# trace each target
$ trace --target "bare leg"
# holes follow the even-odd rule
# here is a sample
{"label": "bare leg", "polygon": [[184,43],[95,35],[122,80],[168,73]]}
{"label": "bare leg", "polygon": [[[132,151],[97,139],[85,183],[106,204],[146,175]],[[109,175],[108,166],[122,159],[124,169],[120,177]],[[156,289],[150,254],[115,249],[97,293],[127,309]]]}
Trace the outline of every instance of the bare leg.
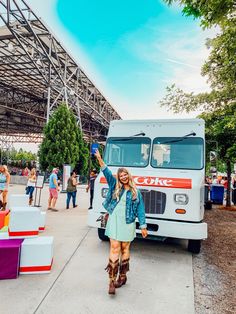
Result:
{"label": "bare leg", "polygon": [[3,191],[2,194],[2,198],[3,202],[2,200],[3,206],[3,210],[7,209],[6,208],[7,200],[8,191]]}
{"label": "bare leg", "polygon": [[52,203],[51,205],[52,201],[51,195],[50,197],[49,195],[48,204],[48,208],[51,208],[52,207]]}
{"label": "bare leg", "polygon": [[122,242],[121,245],[121,257],[122,261],[130,258],[130,242]]}
{"label": "bare leg", "polygon": [[54,207],[56,206],[57,198],[52,198],[52,203],[51,201],[52,205],[51,207],[53,211],[59,211]]}
{"label": "bare leg", "polygon": [[118,288],[125,284],[127,280],[127,278],[126,274],[129,270],[130,249],[130,242],[122,242],[121,245],[121,260],[118,279],[115,283],[115,287]]}
{"label": "bare leg", "polygon": [[112,262],[114,262],[118,260],[119,260],[120,255],[121,251],[121,242],[120,242],[116,240],[110,239],[110,252],[109,257]]}
{"label": "bare leg", "polygon": [[117,277],[119,264],[119,259],[121,251],[121,242],[120,242],[116,240],[110,239],[110,247],[109,262],[105,270],[109,273],[109,276],[110,280],[108,293],[114,295],[115,293],[115,282]]}

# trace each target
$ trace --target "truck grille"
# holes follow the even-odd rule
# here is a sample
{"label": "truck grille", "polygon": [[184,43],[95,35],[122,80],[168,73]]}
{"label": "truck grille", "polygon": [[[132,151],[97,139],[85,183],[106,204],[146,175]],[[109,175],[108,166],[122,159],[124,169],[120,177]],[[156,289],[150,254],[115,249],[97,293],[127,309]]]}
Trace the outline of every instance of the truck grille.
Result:
{"label": "truck grille", "polygon": [[166,202],[166,194],[158,191],[150,190],[146,190],[142,189],[140,191],[143,197],[145,208],[146,215],[147,214],[163,214],[165,210]]}

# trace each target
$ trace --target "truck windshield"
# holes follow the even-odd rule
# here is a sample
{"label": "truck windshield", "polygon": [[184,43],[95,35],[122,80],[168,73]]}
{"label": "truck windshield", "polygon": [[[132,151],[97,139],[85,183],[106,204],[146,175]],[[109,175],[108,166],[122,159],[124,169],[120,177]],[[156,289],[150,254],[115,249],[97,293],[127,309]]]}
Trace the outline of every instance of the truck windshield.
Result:
{"label": "truck windshield", "polygon": [[190,137],[160,137],[154,139],[153,144],[152,156],[151,163],[152,167],[157,168],[182,169],[189,169],[198,170],[203,168],[204,164],[204,142],[202,138]]}
{"label": "truck windshield", "polygon": [[115,138],[108,138],[105,151],[104,160],[107,165],[113,166],[136,167],[145,167],[148,165],[150,152],[151,140],[150,138],[142,137],[143,138],[135,137],[117,137]]}

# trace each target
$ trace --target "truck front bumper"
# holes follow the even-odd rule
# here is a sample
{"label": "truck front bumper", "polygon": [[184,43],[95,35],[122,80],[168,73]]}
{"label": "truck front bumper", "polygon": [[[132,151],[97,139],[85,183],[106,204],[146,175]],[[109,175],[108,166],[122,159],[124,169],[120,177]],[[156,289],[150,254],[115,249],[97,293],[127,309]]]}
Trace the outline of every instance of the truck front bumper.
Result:
{"label": "truck front bumper", "polygon": [[[202,222],[190,222],[174,221],[166,220],[150,219],[146,218],[146,222],[149,235],[163,237],[169,237],[182,239],[186,239],[199,240],[207,238],[207,224]],[[101,226],[101,222],[96,220],[102,215],[98,212],[91,210],[88,215],[88,225],[93,227],[100,228]],[[141,230],[136,228],[136,232],[140,234]]]}
{"label": "truck front bumper", "polygon": [[[166,220],[150,219],[146,219],[147,226],[148,232],[149,235],[165,237],[169,237],[183,239],[190,239],[197,240],[206,239],[207,237],[207,224],[202,222],[192,222],[172,221]],[[137,234],[142,232],[140,230],[136,230]],[[157,228],[153,228],[153,225],[157,226],[155,227]],[[153,231],[153,229],[157,229],[157,231]]]}

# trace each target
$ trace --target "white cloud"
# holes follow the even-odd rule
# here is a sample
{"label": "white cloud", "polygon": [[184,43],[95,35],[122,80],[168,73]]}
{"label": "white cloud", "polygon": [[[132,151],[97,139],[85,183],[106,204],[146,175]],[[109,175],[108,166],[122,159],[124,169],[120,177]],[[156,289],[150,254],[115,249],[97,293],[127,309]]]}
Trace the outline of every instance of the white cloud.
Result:
{"label": "white cloud", "polygon": [[[130,81],[130,93],[125,94],[122,90],[118,90],[115,86],[111,86],[102,73],[98,72],[96,64],[94,64],[78,42],[64,27],[57,18],[55,8],[56,0],[41,1],[35,0],[28,0],[28,2],[38,15],[42,17],[67,49],[89,77],[116,109],[120,112],[123,118],[161,118],[174,117],[171,112],[167,113],[165,109],[158,107],[157,102],[165,95],[165,86],[175,83],[181,88],[186,91],[201,92],[209,89],[205,79],[200,74],[202,65],[209,53],[205,46],[205,38],[215,35],[216,30],[211,30],[204,33],[199,27],[182,30],[174,29],[172,25],[163,27],[157,19],[151,19],[148,23],[132,33],[128,33],[121,37],[117,44],[121,46],[135,58],[139,59],[145,66],[141,69],[137,68],[137,76],[143,78],[143,88],[136,89]],[[149,82],[152,82],[153,90],[149,88]],[[136,99],[131,94],[137,93]],[[177,8],[170,7],[171,11]],[[119,64],[114,64],[114,67],[119,66]],[[186,115],[193,116],[194,114]]]}

